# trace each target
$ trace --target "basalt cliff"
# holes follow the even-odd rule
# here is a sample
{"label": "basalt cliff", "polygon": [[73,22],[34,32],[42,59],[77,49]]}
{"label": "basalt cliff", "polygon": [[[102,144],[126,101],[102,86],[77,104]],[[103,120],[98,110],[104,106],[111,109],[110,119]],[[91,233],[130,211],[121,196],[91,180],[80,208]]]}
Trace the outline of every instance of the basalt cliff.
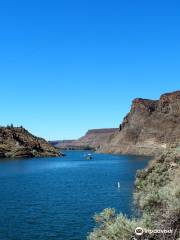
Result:
{"label": "basalt cliff", "polygon": [[118,128],[107,128],[103,129],[94,129],[87,131],[87,133],[82,137],[76,140],[71,140],[53,141],[49,142],[55,147],[61,149],[70,149],[75,150],[79,149],[88,150],[95,150],[99,149],[101,145],[104,145],[108,143],[113,135],[114,135],[114,133],[118,132]]}
{"label": "basalt cliff", "polygon": [[161,95],[160,100],[153,100],[138,98],[133,100],[130,112],[127,115],[122,122],[119,127],[119,131],[116,131],[110,139],[100,146],[99,151],[101,152],[116,153],[129,154],[152,155],[158,154],[162,152],[170,147],[176,147],[180,146],[180,91],[174,92]]}
{"label": "basalt cliff", "polygon": [[31,157],[39,157],[50,156],[48,157],[55,156],[61,156],[62,154],[58,151],[45,140],[41,138],[35,136],[30,133],[25,129],[22,127],[17,127],[9,126],[7,127],[0,127],[0,158],[10,158]]}

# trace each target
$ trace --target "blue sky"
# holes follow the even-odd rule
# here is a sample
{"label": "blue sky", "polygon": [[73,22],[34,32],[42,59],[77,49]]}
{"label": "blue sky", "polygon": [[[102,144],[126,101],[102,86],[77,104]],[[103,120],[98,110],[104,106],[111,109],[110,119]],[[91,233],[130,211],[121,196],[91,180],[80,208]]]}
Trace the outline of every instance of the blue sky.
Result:
{"label": "blue sky", "polygon": [[67,139],[78,138],[91,128],[117,127],[126,113],[128,112],[133,98],[138,97],[157,99],[162,93],[180,89],[180,1],[159,1],[129,0],[124,1],[118,0],[55,0],[43,0],[13,1],[9,0],[0,2],[0,73],[1,91],[0,95],[1,113],[0,124],[4,125],[11,123],[22,125],[35,134],[50,139]]}

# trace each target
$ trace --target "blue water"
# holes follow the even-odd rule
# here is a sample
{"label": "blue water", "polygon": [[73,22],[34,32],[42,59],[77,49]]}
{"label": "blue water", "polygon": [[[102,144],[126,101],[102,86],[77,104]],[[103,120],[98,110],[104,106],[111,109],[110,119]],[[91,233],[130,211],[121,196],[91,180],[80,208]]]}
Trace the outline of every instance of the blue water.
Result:
{"label": "blue water", "polygon": [[[86,239],[87,232],[91,231],[94,225],[93,216],[95,212],[99,212],[108,207],[112,207],[128,215],[132,215],[132,196],[134,179],[137,169],[143,168],[147,165],[148,159],[146,158],[130,156],[122,156],[106,154],[93,154],[93,160],[84,160],[84,151],[68,151],[66,157],[62,158],[44,158],[13,160],[0,160],[0,240],[81,240]],[[122,187],[118,191],[117,184],[119,180]]]}

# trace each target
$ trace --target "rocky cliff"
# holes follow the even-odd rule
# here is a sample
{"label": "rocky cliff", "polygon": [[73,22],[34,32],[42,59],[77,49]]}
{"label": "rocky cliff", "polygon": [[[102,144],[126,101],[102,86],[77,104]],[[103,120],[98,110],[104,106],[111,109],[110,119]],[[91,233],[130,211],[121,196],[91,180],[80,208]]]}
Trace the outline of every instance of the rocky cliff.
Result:
{"label": "rocky cliff", "polygon": [[25,129],[21,127],[16,127],[11,126],[7,127],[0,127],[0,158],[10,158],[27,157],[48,156],[61,156],[61,154],[52,146],[45,140],[41,138],[39,138],[31,134]]}
{"label": "rocky cliff", "polygon": [[96,150],[96,149],[100,148],[100,146],[105,144],[108,143],[115,132],[118,132],[118,128],[109,128],[105,129],[94,129],[90,130],[82,137],[77,140],[71,140],[53,141],[49,142],[54,146],[61,149],[92,149]]}
{"label": "rocky cliff", "polygon": [[159,100],[151,100],[139,98],[133,100],[130,112],[127,114],[119,128],[119,131],[114,134],[109,142],[101,145],[99,150],[102,152],[137,154],[153,155],[159,153],[168,148],[172,146],[178,146],[180,143],[180,91],[176,91],[171,93],[163,94]]}

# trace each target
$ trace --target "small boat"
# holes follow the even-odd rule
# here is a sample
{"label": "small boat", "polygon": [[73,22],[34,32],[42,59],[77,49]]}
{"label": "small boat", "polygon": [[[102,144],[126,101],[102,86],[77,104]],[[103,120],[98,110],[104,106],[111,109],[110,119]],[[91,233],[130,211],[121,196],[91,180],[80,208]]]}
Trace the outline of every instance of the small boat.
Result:
{"label": "small boat", "polygon": [[86,160],[90,160],[94,157],[91,156],[93,155],[89,153],[89,154],[86,155]]}
{"label": "small boat", "polygon": [[118,182],[118,190],[120,187],[120,182]]}

